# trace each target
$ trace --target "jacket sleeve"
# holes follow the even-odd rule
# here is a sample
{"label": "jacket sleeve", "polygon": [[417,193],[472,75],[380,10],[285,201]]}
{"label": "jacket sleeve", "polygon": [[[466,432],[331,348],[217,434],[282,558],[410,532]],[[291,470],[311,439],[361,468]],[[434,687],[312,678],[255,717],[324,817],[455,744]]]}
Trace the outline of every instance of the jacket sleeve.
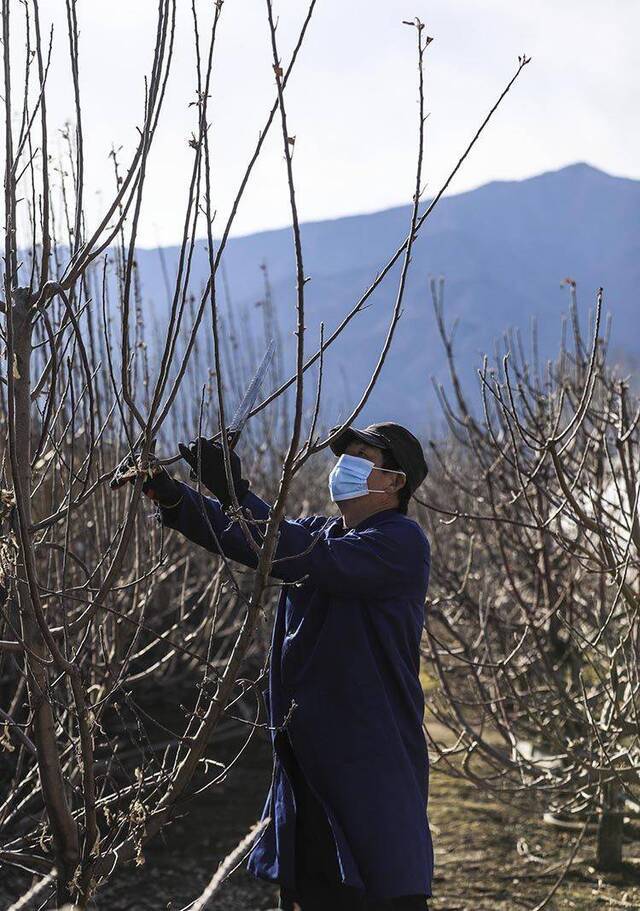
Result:
{"label": "jacket sleeve", "polygon": [[[177,482],[181,489],[182,498],[176,506],[167,507],[160,505],[160,517],[164,526],[177,530],[191,541],[213,553],[219,554],[223,553],[226,557],[249,567],[257,567],[257,555],[247,540],[240,523],[229,518],[217,499],[202,494],[183,482]],[[249,528],[256,543],[260,544],[271,506],[250,491],[242,500],[242,506]],[[283,520],[281,528],[299,523],[301,528],[321,528],[328,520],[323,516],[311,516],[296,520]],[[290,566],[284,575],[280,573],[276,562],[271,573],[272,577],[295,582],[294,571]],[[285,545],[280,540],[276,553],[276,558],[285,553]]]}
{"label": "jacket sleeve", "polygon": [[[423,588],[429,571],[429,549],[427,541],[416,525],[396,526],[392,535],[382,527],[370,527],[360,531],[352,529],[342,536],[331,537],[321,533],[329,520],[321,515],[298,519],[282,519],[279,528],[279,538],[270,576],[292,583],[307,579],[323,590],[340,595],[385,597],[390,594],[409,593]],[[180,531],[193,541],[215,553],[223,552],[228,558],[252,567],[257,566],[257,556],[247,542],[240,523],[230,520],[215,499],[202,496],[183,483],[183,500],[176,508],[160,508],[164,524]],[[242,508],[246,515],[248,510],[257,523],[247,520],[255,541],[259,543],[271,507],[250,491],[243,499]],[[204,514],[208,517],[217,542],[213,538]]]}
{"label": "jacket sleeve", "polygon": [[[399,594],[419,594],[426,590],[429,573],[430,554],[428,541],[418,525],[412,522],[394,524],[393,528],[376,526],[360,530],[352,529],[343,535],[334,537],[322,533],[331,520],[320,515],[301,518],[282,520],[279,527],[279,539],[270,575],[289,583],[301,582],[306,579],[324,591],[343,596],[387,597]],[[222,538],[224,552],[230,557],[246,544],[240,524],[230,522]],[[255,519],[263,520],[268,517],[270,506],[250,491],[241,503],[245,514],[248,508]],[[247,565],[255,565],[255,554],[251,553],[252,562]]]}
{"label": "jacket sleeve", "polygon": [[177,481],[181,492],[181,500],[174,506],[159,506],[160,517],[163,525],[178,531],[191,541],[214,553],[221,554],[220,540],[229,521],[220,504],[216,499],[205,495],[201,495],[187,484]]}

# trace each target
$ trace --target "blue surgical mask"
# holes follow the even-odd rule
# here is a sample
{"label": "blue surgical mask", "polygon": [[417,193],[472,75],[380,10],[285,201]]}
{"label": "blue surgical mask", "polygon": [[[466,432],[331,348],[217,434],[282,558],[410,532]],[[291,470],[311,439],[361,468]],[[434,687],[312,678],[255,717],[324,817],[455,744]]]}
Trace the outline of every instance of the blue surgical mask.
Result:
{"label": "blue surgical mask", "polygon": [[[368,487],[367,480],[372,470],[376,467],[374,462],[361,457],[351,455],[346,453],[341,455],[329,475],[329,488],[332,501],[335,502],[364,496],[372,492],[377,493],[385,493],[385,490],[374,490]],[[378,468],[377,470],[404,474],[404,472],[399,472],[389,469]]]}

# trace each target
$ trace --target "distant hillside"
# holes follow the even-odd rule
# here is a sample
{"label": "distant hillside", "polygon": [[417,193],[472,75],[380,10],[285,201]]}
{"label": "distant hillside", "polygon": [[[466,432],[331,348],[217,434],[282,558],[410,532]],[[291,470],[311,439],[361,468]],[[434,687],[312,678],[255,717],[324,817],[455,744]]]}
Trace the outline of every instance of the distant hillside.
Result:
{"label": "distant hillside", "polygon": [[[475,190],[441,200],[414,247],[412,268],[393,351],[359,424],[382,418],[406,421],[420,433],[440,415],[431,390],[431,375],[446,380],[442,349],[436,332],[428,287],[430,275],[446,278],[446,310],[449,321],[460,320],[456,336],[458,360],[465,379],[475,385],[474,372],[484,351],[492,352],[495,339],[511,326],[521,327],[527,339],[531,317],[537,318],[542,356],[553,356],[558,346],[561,313],[568,307],[568,293],[559,286],[567,275],[576,280],[585,322],[598,286],[604,286],[607,309],[614,315],[612,349],[635,359],[640,353],[639,311],[640,267],[640,181],[613,177],[582,163],[518,182],[493,182]],[[406,235],[410,214],[408,205],[372,214],[304,224],[302,231],[307,286],[307,349],[316,350],[321,319],[328,335],[364,291]],[[290,228],[231,239],[223,256],[231,303],[238,320],[262,332],[262,312],[258,304],[264,297],[261,262],[268,266],[277,313],[284,335],[286,365],[293,368],[295,276]],[[324,417],[330,422],[347,413],[359,397],[380,351],[396,292],[398,269],[392,272],[326,359]],[[145,301],[154,313],[164,311],[166,296],[157,251],[143,250],[138,255]],[[206,255],[202,247],[195,259],[193,288],[197,291],[207,276]],[[176,248],[162,251],[170,272],[175,262]]]}

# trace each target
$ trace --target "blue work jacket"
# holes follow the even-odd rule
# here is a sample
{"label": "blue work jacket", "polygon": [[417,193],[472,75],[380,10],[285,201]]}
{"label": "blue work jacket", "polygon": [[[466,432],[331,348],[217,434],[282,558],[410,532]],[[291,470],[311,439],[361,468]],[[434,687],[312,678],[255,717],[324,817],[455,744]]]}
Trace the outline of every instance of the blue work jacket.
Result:
{"label": "blue work jacket", "polygon": [[[374,514],[352,528],[346,528],[341,517],[311,516],[282,522],[271,576],[284,582],[274,621],[267,701],[274,751],[274,774],[263,815],[272,819],[249,856],[248,869],[256,876],[294,889],[295,799],[278,743],[286,735],[309,785],[325,809],[335,840],[339,866],[344,884],[362,889],[374,901],[402,895],[431,894],[433,851],[427,815],[429,764],[423,728],[424,698],[419,678],[420,646],[430,562],[430,544],[419,524],[393,508]],[[237,521],[230,521],[216,499],[202,496],[182,483],[183,499],[177,507],[161,510],[162,521],[201,546],[250,567],[258,562]],[[241,501],[244,513],[262,521],[268,517],[270,506],[250,491]],[[264,523],[251,527],[257,541]]]}

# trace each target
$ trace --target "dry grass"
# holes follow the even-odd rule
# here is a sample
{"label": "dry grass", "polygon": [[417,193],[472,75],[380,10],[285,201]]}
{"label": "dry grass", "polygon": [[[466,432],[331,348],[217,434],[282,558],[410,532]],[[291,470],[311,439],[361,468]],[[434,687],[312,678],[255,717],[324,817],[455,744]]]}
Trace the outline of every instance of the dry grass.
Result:
{"label": "dry grass", "polygon": [[[543,900],[559,877],[578,835],[561,831],[542,822],[540,809],[532,799],[523,799],[515,806],[505,805],[467,781],[454,779],[440,771],[437,765],[432,765],[429,812],[436,853],[433,911],[530,911]],[[587,833],[565,880],[546,907],[546,911],[613,909],[624,908],[640,911],[640,841],[629,839],[625,845],[625,868],[620,874],[600,874],[594,869],[595,842],[593,836]]]}

